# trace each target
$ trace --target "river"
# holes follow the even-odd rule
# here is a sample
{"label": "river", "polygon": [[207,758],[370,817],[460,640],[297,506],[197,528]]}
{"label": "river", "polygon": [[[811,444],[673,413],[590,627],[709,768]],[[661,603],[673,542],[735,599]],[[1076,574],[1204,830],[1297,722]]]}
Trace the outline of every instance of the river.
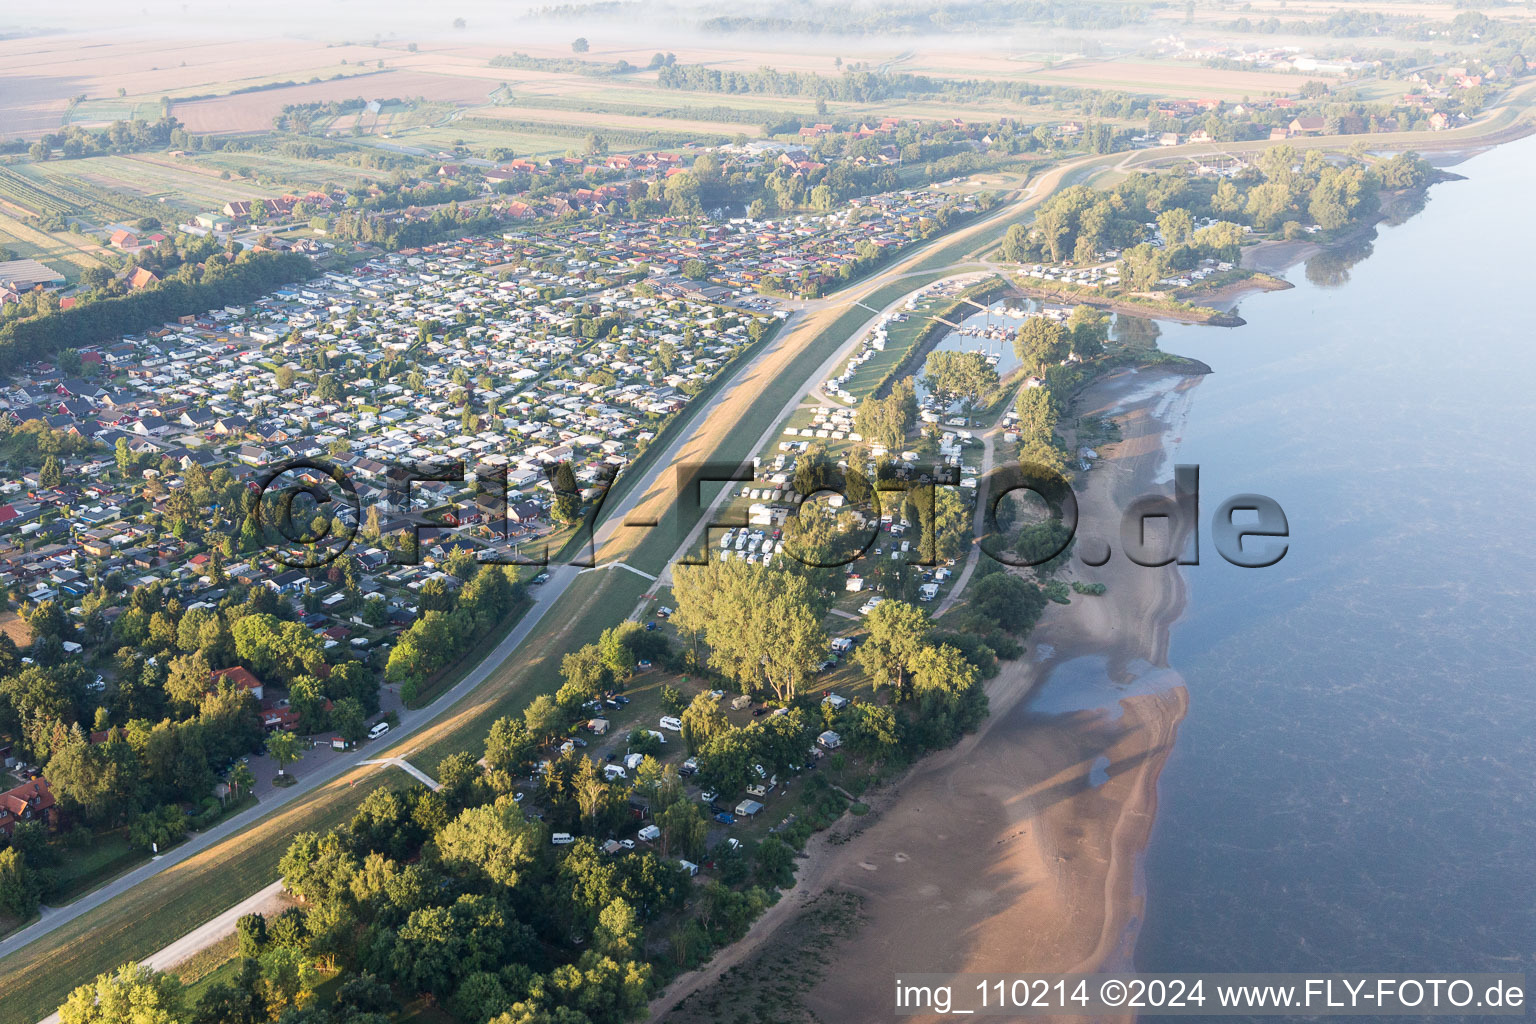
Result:
{"label": "river", "polygon": [[[1295,289],[1247,297],[1240,306],[1248,325],[1234,330],[1164,325],[1160,348],[1206,361],[1215,371],[1195,389],[1171,455],[1201,468],[1202,531],[1220,500],[1238,491],[1268,494],[1286,510],[1292,535],[1288,555],[1274,568],[1247,570],[1225,564],[1203,532],[1200,565],[1187,567],[1188,605],[1172,633],[1170,663],[1188,687],[1188,712],[1160,779],[1157,817],[1142,867],[1147,911],[1135,946],[1135,966],[1146,971],[1359,971],[1532,970],[1536,946],[1536,549],[1530,540],[1536,466],[1527,437],[1536,414],[1536,353],[1529,324],[1531,265],[1523,246],[1536,236],[1536,205],[1529,187],[1536,137],[1473,157],[1455,168],[1470,180],[1434,185],[1425,209],[1398,226],[1384,226],[1361,262],[1326,258],[1288,272]],[[1059,673],[1039,696],[1035,710],[1049,714],[1065,687],[1113,695],[1098,672]]]}

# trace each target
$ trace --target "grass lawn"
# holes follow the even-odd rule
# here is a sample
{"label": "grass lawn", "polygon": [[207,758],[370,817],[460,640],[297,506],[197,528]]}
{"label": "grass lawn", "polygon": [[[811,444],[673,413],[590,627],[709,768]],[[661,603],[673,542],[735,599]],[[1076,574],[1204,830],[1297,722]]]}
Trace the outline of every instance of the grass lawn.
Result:
{"label": "grass lawn", "polygon": [[170,972],[176,975],[186,987],[188,1005],[194,1005],[213,986],[230,982],[238,972],[238,937],[232,933],[176,967]]}
{"label": "grass lawn", "polygon": [[133,848],[128,841],[126,827],[92,836],[91,841],[80,848],[65,850],[57,873],[60,893],[51,898],[57,903],[68,903],[93,890],[111,878],[148,860],[149,852]]}

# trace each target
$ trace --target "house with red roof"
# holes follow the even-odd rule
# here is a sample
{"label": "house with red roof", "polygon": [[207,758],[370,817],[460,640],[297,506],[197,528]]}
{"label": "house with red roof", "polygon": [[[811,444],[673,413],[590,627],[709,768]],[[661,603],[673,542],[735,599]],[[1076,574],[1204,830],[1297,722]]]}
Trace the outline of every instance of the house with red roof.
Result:
{"label": "house with red roof", "polygon": [[47,827],[53,827],[57,813],[56,802],[46,779],[37,778],[0,794],[0,834],[11,836],[17,824],[29,821],[39,821]]}
{"label": "house with red roof", "polygon": [[264,685],[250,671],[240,666],[213,671],[210,675],[210,684],[216,688],[221,680],[228,680],[237,688],[251,692],[257,701],[261,701],[264,696]]}

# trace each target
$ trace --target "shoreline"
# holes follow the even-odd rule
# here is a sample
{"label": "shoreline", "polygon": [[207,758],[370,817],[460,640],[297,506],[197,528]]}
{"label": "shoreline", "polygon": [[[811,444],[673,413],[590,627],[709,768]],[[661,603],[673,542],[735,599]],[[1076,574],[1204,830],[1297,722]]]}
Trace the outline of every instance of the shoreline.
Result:
{"label": "shoreline", "polygon": [[1191,305],[1189,309],[1157,306],[1119,297],[1106,297],[1069,290],[1054,289],[1023,284],[1016,279],[1010,279],[1010,284],[1025,297],[1039,301],[1068,306],[1085,305],[1112,313],[1153,320],[1165,320],[1178,323],[1224,327],[1239,327],[1247,323],[1242,318],[1226,310]]}
{"label": "shoreline", "polygon": [[[823,1020],[884,1019],[892,970],[1085,972],[1128,963],[1143,902],[1138,865],[1155,817],[1157,777],[1187,706],[1187,695],[1176,681],[1156,693],[1130,695],[1105,707],[1044,716],[1029,707],[1060,670],[1082,659],[1101,659],[1112,684],[1131,685],[1147,665],[1166,674],[1169,629],[1185,609],[1185,583],[1177,566],[1145,570],[1121,557],[1095,569],[1073,561],[1061,578],[1107,584],[1104,597],[1074,596],[1071,606],[1050,605],[1022,655],[986,685],[991,711],[978,730],[947,750],[930,753],[897,779],[864,798],[869,814],[844,820],[811,839],[795,885],[741,937],[699,970],[680,977],[651,1004],[651,1019],[702,1020],[689,996],[706,992],[726,973],[770,952],[778,935],[805,931],[802,912],[826,891],[852,894],[862,902],[861,924],[827,951],[825,977],[802,994],[806,1010]],[[1119,513],[1138,495],[1157,490],[1182,404],[1201,377],[1186,366],[1149,365],[1115,371],[1089,384],[1073,401],[1083,415],[1112,417],[1121,425],[1122,440],[1104,447],[1099,465],[1080,482],[1081,537],[1117,537]],[[913,918],[925,920],[925,934],[955,936],[952,946],[941,950],[909,929]],[[1092,776],[1108,757],[1107,780],[1095,786]],[[870,1007],[864,1017],[849,1017],[848,1006]]]}

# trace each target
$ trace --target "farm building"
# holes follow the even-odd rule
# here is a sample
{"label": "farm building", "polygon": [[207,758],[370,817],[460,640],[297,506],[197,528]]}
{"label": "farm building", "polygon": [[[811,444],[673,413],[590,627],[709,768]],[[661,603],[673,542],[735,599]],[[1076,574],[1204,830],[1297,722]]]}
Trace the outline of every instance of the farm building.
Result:
{"label": "farm building", "polygon": [[65,277],[40,262],[30,259],[22,259],[0,263],[0,286],[7,286],[19,292],[29,291],[37,287],[51,288],[64,283]]}

